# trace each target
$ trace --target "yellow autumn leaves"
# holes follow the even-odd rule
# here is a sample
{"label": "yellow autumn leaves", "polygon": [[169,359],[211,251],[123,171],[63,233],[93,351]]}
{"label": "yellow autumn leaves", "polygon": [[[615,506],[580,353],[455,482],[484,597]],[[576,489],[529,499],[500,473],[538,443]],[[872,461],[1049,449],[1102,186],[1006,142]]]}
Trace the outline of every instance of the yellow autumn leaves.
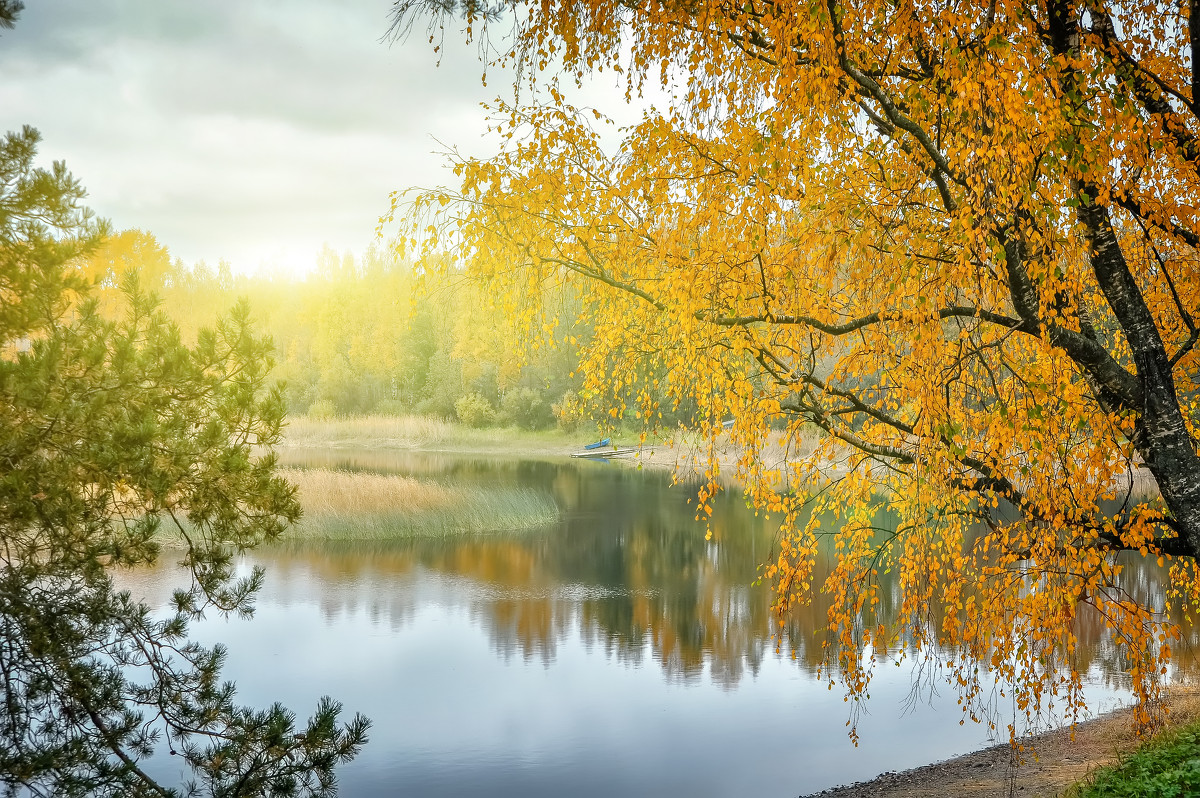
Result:
{"label": "yellow autumn leaves", "polygon": [[[1198,183],[1186,21],[1148,5],[1124,7],[1115,25],[1103,10],[1060,4],[753,3],[741,5],[589,3],[521,8],[512,52],[582,75],[599,65],[624,70],[632,93],[659,75],[676,90],[607,152],[587,117],[554,88],[546,105],[494,107],[505,144],[493,159],[458,163],[462,183],[445,209],[438,194],[415,198],[401,236],[431,257],[441,252],[420,225],[451,233],[460,257],[532,332],[549,323],[537,300],[545,283],[579,283],[596,333],[580,364],[592,402],[654,425],[662,404],[695,406],[694,427],[742,449],[737,472],[755,506],[784,516],[786,532],[766,573],[778,585],[780,614],[818,590],[832,598],[828,655],[853,695],[866,694],[870,674],[861,653],[874,643],[956,651],[947,663],[968,707],[981,698],[983,667],[1010,687],[1022,711],[1035,718],[1051,700],[1079,708],[1082,673],[1074,665],[1080,611],[1099,613],[1129,661],[1136,695],[1152,704],[1172,634],[1164,602],[1123,592],[1114,547],[1156,557],[1171,534],[1159,506],[1129,491],[1142,462],[1135,449],[1137,411],[1117,405],[1096,375],[1096,362],[1136,375],[1136,365],[1092,263],[1096,253],[1078,218],[1079,208],[1103,205],[1129,270],[1167,348],[1188,424],[1198,417],[1192,310],[1200,306]],[[899,611],[894,629],[876,630],[871,611],[885,570],[897,575]],[[790,450],[816,426],[823,441],[780,467],[759,456],[774,441]],[[842,528],[828,531],[797,521],[803,501],[841,513]],[[813,584],[813,562],[822,546],[832,546],[837,563],[822,584]],[[1180,566],[1177,601],[1196,601],[1195,568]],[[872,521],[881,507],[896,518],[895,531],[883,534]],[[715,455],[705,496],[720,483]],[[779,486],[822,485],[818,495]]]}

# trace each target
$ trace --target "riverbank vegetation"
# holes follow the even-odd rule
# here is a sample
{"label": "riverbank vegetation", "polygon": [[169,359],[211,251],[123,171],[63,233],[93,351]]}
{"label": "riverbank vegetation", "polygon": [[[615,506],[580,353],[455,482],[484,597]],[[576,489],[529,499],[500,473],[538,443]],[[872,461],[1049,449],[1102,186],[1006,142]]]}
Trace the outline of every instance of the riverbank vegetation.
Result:
{"label": "riverbank vegetation", "polygon": [[1122,759],[1116,764],[1102,768],[1066,792],[1067,798],[1182,798],[1200,794],[1200,722],[1194,722],[1183,727],[1165,732]]}

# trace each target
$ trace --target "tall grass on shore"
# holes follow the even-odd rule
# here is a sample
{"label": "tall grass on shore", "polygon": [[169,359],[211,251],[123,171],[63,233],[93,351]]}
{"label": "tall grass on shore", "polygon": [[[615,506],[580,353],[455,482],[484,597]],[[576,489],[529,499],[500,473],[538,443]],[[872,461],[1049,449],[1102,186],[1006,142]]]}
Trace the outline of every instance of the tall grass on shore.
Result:
{"label": "tall grass on shore", "polygon": [[284,439],[284,445],[302,447],[370,444],[388,448],[421,448],[449,442],[456,442],[465,437],[466,428],[442,420],[419,416],[391,416],[371,415],[367,416],[326,419],[316,419],[305,416],[292,416],[288,418]]}
{"label": "tall grass on shore", "polygon": [[558,519],[558,509],[549,494],[526,488],[488,488],[440,484],[404,476],[316,469],[281,469],[280,474],[296,485],[304,516],[296,526],[285,533],[284,541],[317,541],[382,540],[528,529],[546,525]]}
{"label": "tall grass on shore", "polygon": [[[502,427],[473,428],[460,423],[419,416],[368,415],[331,418],[289,416],[281,447],[289,448],[359,448],[462,452],[511,455],[564,455],[595,439],[601,434],[596,431],[583,429],[568,433],[560,429],[528,430],[512,426]],[[637,432],[628,432],[625,437],[637,438]]]}

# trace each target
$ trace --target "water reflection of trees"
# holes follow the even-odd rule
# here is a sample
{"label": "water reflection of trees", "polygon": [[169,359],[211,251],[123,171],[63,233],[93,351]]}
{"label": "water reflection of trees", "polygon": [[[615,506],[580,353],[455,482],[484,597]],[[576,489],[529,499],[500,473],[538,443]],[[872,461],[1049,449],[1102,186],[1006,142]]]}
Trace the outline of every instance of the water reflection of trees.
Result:
{"label": "water reflection of trees", "polygon": [[[513,483],[551,491],[563,514],[557,528],[497,536],[450,538],[383,545],[338,545],[301,549],[274,548],[254,555],[268,568],[270,592],[279,602],[318,601],[327,618],[363,610],[376,622],[399,628],[427,602],[463,609],[486,631],[496,652],[504,657],[552,663],[560,643],[572,634],[619,661],[640,664],[650,656],[669,678],[687,681],[709,676],[715,683],[732,687],[748,674],[755,674],[774,649],[770,586],[755,584],[759,566],[772,552],[774,525],[746,510],[739,496],[725,494],[716,499],[711,541],[694,519],[687,487],[670,488],[664,475],[588,465],[444,460],[437,463],[440,478]],[[821,666],[828,606],[820,594],[810,605],[794,608],[780,631],[784,653],[808,671]],[[1097,614],[1084,607],[1077,617],[1079,640],[1074,667],[1101,676],[1113,686],[1128,687],[1124,664]],[[1163,603],[1168,574],[1156,565],[1130,559],[1122,575],[1122,586],[1141,601]],[[1197,628],[1185,625],[1176,670],[1190,677],[1196,669]],[[885,575],[879,613],[884,623],[899,600],[895,584]],[[827,576],[831,562],[817,562],[816,585]],[[421,463],[408,456],[403,469],[420,471]],[[378,460],[363,466],[381,468]]]}

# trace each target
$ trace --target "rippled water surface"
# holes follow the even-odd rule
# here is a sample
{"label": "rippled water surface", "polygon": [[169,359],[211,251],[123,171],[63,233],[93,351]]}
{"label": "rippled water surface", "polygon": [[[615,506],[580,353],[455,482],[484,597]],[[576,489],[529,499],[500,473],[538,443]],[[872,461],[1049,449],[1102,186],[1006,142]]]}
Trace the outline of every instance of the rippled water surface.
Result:
{"label": "rippled water surface", "polygon": [[[855,749],[845,732],[850,710],[840,691],[816,680],[823,609],[818,604],[789,627],[792,648],[779,652],[770,636],[769,591],[753,582],[774,541],[772,529],[733,496],[719,497],[711,542],[694,520],[687,487],[671,487],[666,475],[593,462],[488,461],[395,453],[302,452],[289,455],[289,463],[404,473],[456,483],[521,485],[548,492],[561,510],[561,522],[543,529],[387,544],[284,547],[257,551],[242,564],[264,566],[268,577],[253,621],[207,619],[193,626],[194,638],[228,646],[227,676],[237,681],[241,701],[259,706],[280,700],[303,716],[323,693],[372,718],[371,743],[338,776],[344,796],[663,796],[792,796],[950,757],[988,744],[987,728],[961,721],[951,692],[910,701],[914,677],[908,664],[880,666]],[[166,566],[132,576],[137,590],[164,606],[176,574]],[[1096,686],[1091,701],[1103,710],[1115,700],[1106,687]],[[1098,648],[1093,672],[1109,671]],[[172,763],[158,759],[155,770],[169,770]]]}

